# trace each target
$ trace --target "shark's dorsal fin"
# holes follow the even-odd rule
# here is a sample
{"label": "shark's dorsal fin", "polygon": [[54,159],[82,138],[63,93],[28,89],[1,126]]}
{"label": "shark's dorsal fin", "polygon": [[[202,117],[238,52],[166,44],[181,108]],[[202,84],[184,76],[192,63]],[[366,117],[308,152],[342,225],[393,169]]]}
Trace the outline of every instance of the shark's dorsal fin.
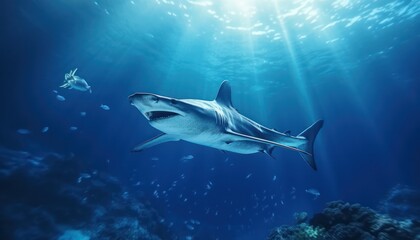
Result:
{"label": "shark's dorsal fin", "polygon": [[215,100],[218,103],[225,106],[232,107],[231,96],[231,88],[229,83],[226,79],[221,85],[218,92],[217,96]]}

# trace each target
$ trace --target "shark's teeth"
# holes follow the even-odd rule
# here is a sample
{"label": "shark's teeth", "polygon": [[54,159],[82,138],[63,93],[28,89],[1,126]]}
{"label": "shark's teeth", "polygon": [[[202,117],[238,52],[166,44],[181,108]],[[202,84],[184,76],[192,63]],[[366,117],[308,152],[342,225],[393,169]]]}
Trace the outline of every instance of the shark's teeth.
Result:
{"label": "shark's teeth", "polygon": [[178,113],[166,111],[152,111],[150,112],[146,112],[145,114],[149,121],[153,121],[158,120],[170,118],[175,116],[179,115]]}

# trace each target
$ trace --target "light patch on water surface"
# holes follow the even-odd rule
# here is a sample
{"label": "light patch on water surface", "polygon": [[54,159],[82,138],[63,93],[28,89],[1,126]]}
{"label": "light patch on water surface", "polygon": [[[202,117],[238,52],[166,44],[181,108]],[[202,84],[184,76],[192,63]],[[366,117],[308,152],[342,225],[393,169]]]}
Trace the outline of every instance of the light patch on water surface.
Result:
{"label": "light patch on water surface", "polygon": [[[193,18],[200,18],[204,17],[199,10],[196,15],[194,10],[203,9],[207,9],[207,13],[217,21],[228,23],[256,25],[264,25],[268,24],[267,17],[272,23],[275,18],[287,21],[303,21],[311,25],[312,30],[320,28],[324,30],[341,22],[345,23],[342,27],[349,27],[359,22],[374,21],[382,24],[401,21],[403,18],[409,19],[419,15],[420,5],[413,2],[392,1],[382,2],[381,3],[373,2],[342,0],[337,0],[331,3],[327,2],[310,0],[303,0],[289,1],[283,0],[274,2],[267,0],[258,1],[254,0],[230,0],[214,2],[213,1],[187,0],[191,8],[188,8],[183,1],[157,1],[155,2],[159,4],[176,5],[184,12],[180,13],[171,11],[168,15],[173,16],[181,14]],[[226,25],[227,29],[242,31],[251,27],[230,27]],[[275,5],[279,6],[275,12]],[[392,26],[392,24],[387,24],[386,27]],[[281,29],[273,29],[277,32]],[[304,26],[303,22],[299,26]],[[256,36],[263,34],[253,34]]]}
{"label": "light patch on water surface", "polygon": [[361,17],[360,16],[356,16],[356,17],[349,19],[349,21],[345,26],[345,27],[349,27],[353,25],[355,23],[361,20]]}
{"label": "light patch on water surface", "polygon": [[189,3],[193,5],[205,7],[211,6],[214,4],[210,1],[194,1],[188,0],[188,4]]}

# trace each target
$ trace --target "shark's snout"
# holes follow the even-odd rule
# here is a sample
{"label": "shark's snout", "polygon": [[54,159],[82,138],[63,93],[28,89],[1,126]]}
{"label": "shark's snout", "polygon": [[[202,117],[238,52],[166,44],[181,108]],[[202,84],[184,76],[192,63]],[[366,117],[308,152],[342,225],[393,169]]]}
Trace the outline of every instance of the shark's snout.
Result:
{"label": "shark's snout", "polygon": [[165,97],[153,94],[143,93],[136,93],[129,96],[129,100],[130,104],[134,106],[150,121],[154,121],[166,119],[177,116],[181,116],[181,112],[176,108],[177,102],[175,99]]}
{"label": "shark's snout", "polygon": [[134,105],[132,104],[134,104],[136,100],[140,100],[141,99],[141,95],[137,93],[133,94],[128,97],[130,104]]}
{"label": "shark's snout", "polygon": [[149,105],[152,103],[158,103],[159,101],[159,97],[155,95],[151,94],[143,93],[136,93],[129,96],[129,101],[131,105],[139,105],[137,104]]}
{"label": "shark's snout", "polygon": [[132,94],[131,97],[130,95],[128,99],[130,104],[133,105],[134,105],[134,98]]}

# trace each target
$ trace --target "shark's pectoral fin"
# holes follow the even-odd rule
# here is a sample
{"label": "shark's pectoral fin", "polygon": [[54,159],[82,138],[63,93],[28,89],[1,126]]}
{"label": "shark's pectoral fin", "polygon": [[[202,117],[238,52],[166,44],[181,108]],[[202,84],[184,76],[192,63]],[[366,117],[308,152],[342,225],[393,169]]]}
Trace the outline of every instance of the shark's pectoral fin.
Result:
{"label": "shark's pectoral fin", "polygon": [[179,141],[180,139],[172,135],[167,135],[169,134],[162,133],[162,134],[155,137],[134,147],[132,151],[134,152],[138,152],[143,150],[157,145],[163,143],[173,141]]}
{"label": "shark's pectoral fin", "polygon": [[274,148],[275,147],[269,147],[268,150],[261,150],[259,151],[265,154],[266,154],[273,159],[277,159],[272,155],[272,152]]}
{"label": "shark's pectoral fin", "polygon": [[270,146],[266,151],[265,149],[265,153],[271,157],[271,158],[276,159],[273,155],[273,151],[275,147],[276,146]]}
{"label": "shark's pectoral fin", "polygon": [[247,135],[246,134],[238,133],[232,130],[228,129],[225,131],[229,134],[233,135],[240,140],[246,140],[260,143],[274,146],[281,147],[289,149],[300,152],[306,154],[311,155],[311,154],[301,149],[294,147],[282,144],[269,140],[256,137]]}

